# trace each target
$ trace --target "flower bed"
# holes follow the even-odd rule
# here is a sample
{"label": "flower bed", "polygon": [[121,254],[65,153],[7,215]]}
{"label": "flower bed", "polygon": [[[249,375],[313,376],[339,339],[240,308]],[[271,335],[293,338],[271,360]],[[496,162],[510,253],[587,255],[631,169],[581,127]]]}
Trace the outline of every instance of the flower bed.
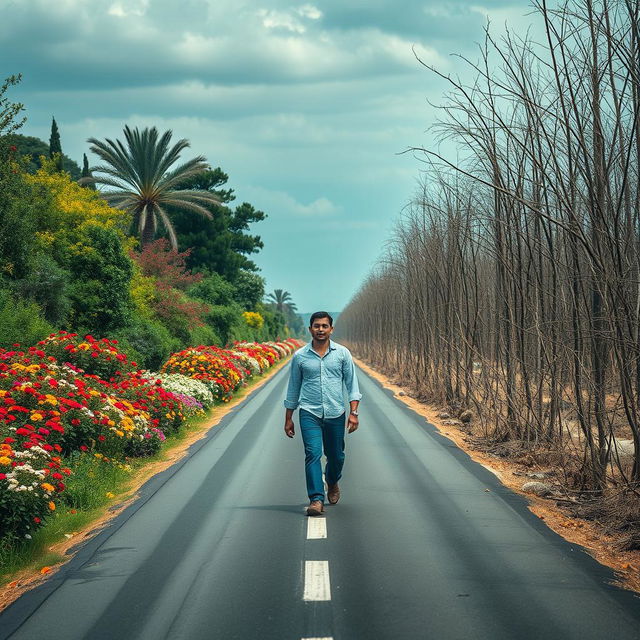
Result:
{"label": "flower bed", "polygon": [[159,373],[138,371],[134,362],[118,349],[116,341],[60,332],[27,349],[0,350],[0,541],[29,538],[32,532],[54,513],[58,502],[64,502],[65,479],[74,472],[74,464],[85,452],[97,459],[122,465],[130,458],[153,455],[159,450],[166,435],[178,432],[189,416],[201,414],[216,402],[227,402],[236,390],[250,378],[262,372],[300,345],[297,341],[257,344],[238,343],[228,350],[212,346],[198,346],[171,355]]}

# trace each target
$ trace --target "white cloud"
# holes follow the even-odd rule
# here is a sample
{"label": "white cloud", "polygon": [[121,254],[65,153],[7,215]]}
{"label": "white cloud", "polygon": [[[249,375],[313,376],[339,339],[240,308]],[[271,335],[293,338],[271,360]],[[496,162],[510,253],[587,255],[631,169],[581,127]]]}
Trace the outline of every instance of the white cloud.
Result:
{"label": "white cloud", "polygon": [[317,20],[321,18],[323,14],[318,8],[310,4],[306,4],[296,9],[298,14],[302,16],[313,20]]}
{"label": "white cloud", "polygon": [[261,9],[258,14],[262,19],[263,26],[268,29],[282,29],[294,33],[302,34],[306,31],[306,27],[298,20],[288,12]]}
{"label": "white cloud", "polygon": [[245,187],[244,193],[262,209],[269,212],[272,216],[295,218],[332,217],[340,213],[341,208],[324,195],[308,203],[301,202],[287,192],[256,186]]}

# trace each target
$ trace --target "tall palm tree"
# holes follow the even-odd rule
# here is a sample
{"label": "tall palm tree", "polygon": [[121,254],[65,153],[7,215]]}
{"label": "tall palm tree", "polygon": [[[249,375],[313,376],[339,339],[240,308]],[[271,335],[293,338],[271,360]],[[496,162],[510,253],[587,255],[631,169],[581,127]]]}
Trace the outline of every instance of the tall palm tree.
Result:
{"label": "tall palm tree", "polygon": [[285,307],[289,307],[292,302],[292,298],[290,293],[281,289],[275,289],[273,292],[268,294],[267,301],[275,305],[277,311],[284,313],[285,311]]}
{"label": "tall palm tree", "polygon": [[177,249],[177,237],[167,211],[167,206],[190,211],[210,219],[213,217],[207,206],[220,203],[219,199],[209,191],[176,189],[181,183],[209,168],[203,156],[198,156],[171,169],[178,160],[182,151],[189,147],[189,142],[183,138],[170,147],[172,131],[168,130],[161,136],[156,128],[132,129],[125,125],[124,132],[126,146],[121,141],[89,139],[90,149],[105,163],[91,168],[93,175],[81,179],[79,183],[103,185],[111,189],[101,194],[112,206],[132,212],[139,231],[142,247],[153,241],[160,221],[167,231],[172,248]]}

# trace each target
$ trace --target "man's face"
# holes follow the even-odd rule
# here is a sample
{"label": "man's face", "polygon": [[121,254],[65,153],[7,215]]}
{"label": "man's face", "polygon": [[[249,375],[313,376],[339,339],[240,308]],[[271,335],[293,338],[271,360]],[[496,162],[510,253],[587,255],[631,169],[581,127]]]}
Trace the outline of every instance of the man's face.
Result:
{"label": "man's face", "polygon": [[309,330],[314,340],[321,342],[328,340],[334,328],[329,324],[329,319],[325,317],[326,318],[321,318],[315,319]]}

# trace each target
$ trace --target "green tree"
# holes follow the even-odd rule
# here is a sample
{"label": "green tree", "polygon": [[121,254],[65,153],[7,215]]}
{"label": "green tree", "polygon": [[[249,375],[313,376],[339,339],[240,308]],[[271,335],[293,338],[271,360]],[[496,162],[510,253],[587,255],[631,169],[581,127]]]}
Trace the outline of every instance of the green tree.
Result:
{"label": "green tree", "polygon": [[7,147],[3,144],[0,149],[0,275],[11,280],[22,278],[30,271],[36,246],[35,233],[39,230],[38,219],[38,212],[33,205],[36,190],[25,181],[21,168],[21,164],[12,146]]}
{"label": "green tree", "polygon": [[5,135],[13,132],[21,127],[27,119],[24,117],[20,120],[15,120],[19,113],[25,109],[23,103],[12,103],[5,95],[10,86],[16,86],[21,80],[22,76],[19,74],[10,76],[5,80],[0,88],[0,135]]}
{"label": "green tree", "polygon": [[219,203],[218,197],[209,191],[194,189],[176,189],[185,181],[208,168],[204,157],[198,156],[172,169],[183,150],[189,147],[188,140],[182,139],[170,147],[172,133],[169,129],[161,136],[156,128],[130,129],[127,125],[124,129],[126,145],[120,141],[89,139],[91,151],[99,157],[104,164],[90,168],[93,173],[101,174],[80,179],[81,184],[91,184],[103,185],[111,189],[102,194],[110,205],[133,213],[143,246],[153,241],[161,223],[166,231],[173,248],[178,249],[177,237],[169,214],[169,210],[178,209],[198,214],[210,220],[213,214],[205,207]]}
{"label": "green tree", "polygon": [[[181,250],[192,249],[187,264],[192,270],[215,271],[234,283],[241,270],[257,271],[257,266],[247,256],[260,250],[264,246],[259,236],[247,234],[251,224],[265,219],[266,215],[248,203],[243,203],[233,210],[224,206],[213,207],[214,216],[209,220],[200,220],[179,211],[173,212],[172,218]],[[181,184],[178,188],[205,190],[215,195],[222,205],[234,200],[233,190],[224,188],[229,176],[219,168],[204,171]]]}
{"label": "green tree", "polygon": [[255,273],[244,270],[240,270],[234,282],[235,290],[234,299],[245,309],[250,310],[255,309],[264,296],[264,287],[265,283],[264,278]]}
{"label": "green tree", "polygon": [[292,298],[289,292],[282,289],[276,289],[267,295],[267,301],[275,305],[275,309],[281,313],[285,314],[285,310],[288,304],[292,302]]}
{"label": "green tree", "polygon": [[[89,165],[87,155],[83,153],[83,166],[81,176],[81,178],[92,178],[92,174]],[[95,190],[96,188],[95,183],[91,182],[87,182],[86,187]]]}
{"label": "green tree", "polygon": [[[7,146],[16,146],[16,154],[26,159],[23,169],[30,174],[35,174],[42,166],[41,157],[49,158],[49,144],[36,137],[12,133],[2,137]],[[65,170],[69,172],[73,180],[78,180],[81,176],[81,169],[77,163],[63,153],[62,157],[63,159]]]}
{"label": "green tree", "polygon": [[58,171],[64,171],[64,165],[59,131],[55,118],[53,117],[52,120],[51,131],[49,143],[49,157],[53,160]]}

